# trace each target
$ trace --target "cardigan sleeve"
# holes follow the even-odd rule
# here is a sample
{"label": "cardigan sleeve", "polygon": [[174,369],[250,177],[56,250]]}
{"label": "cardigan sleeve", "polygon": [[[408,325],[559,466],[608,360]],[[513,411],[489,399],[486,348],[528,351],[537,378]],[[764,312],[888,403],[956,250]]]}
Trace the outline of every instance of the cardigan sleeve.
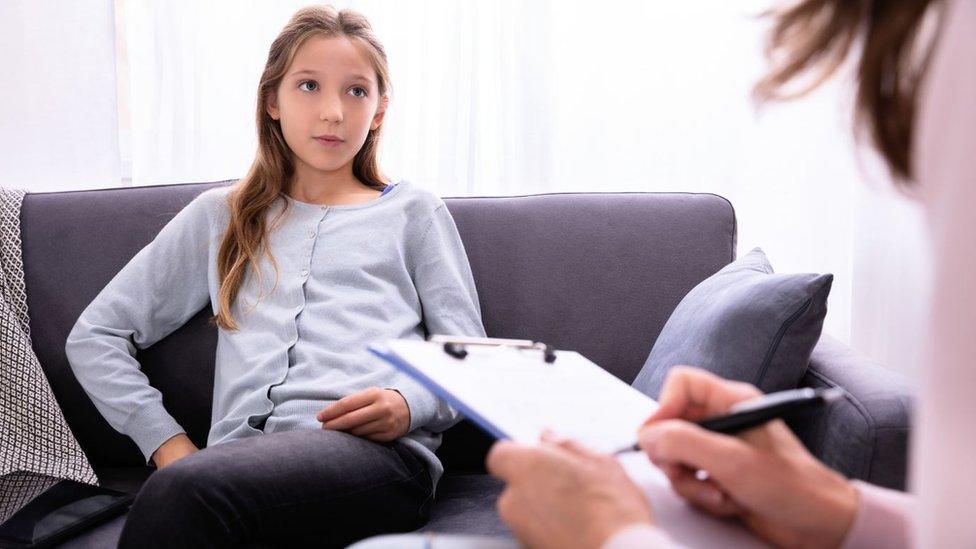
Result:
{"label": "cardigan sleeve", "polygon": [[[485,331],[482,322],[479,301],[472,273],[464,247],[454,221],[445,204],[441,202],[435,208],[424,232],[411,255],[415,259],[411,268],[411,274],[423,309],[423,321],[429,334],[484,337]],[[411,414],[410,431],[422,426],[436,432],[445,430],[458,420],[457,412],[418,383],[409,378],[399,390],[408,403]]]}
{"label": "cardigan sleeve", "polygon": [[207,206],[209,196],[206,192],[197,197],[166,224],[154,239],[133,257],[100,292],[81,314],[67,338],[65,349],[72,371],[98,410],[113,428],[132,438],[149,463],[151,456],[164,441],[185,431],[164,408],[161,393],[150,385],[135,357],[136,351],[151,346],[178,328],[209,303],[208,270],[210,223]]}

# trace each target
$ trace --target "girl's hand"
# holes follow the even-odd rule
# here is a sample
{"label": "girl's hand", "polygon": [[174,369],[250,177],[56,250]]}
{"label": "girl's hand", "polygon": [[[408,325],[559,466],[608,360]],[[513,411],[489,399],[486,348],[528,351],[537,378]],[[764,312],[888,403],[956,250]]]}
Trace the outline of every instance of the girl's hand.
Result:
{"label": "girl's hand", "polygon": [[760,391],[749,384],[728,381],[697,368],[677,367],[670,372],[660,397],[660,407],[647,421],[639,432],[639,444],[652,461],[664,471],[676,492],[694,505],[716,516],[737,518],[760,536],[778,546],[802,546],[835,547],[841,544],[856,515],[857,497],[855,489],[846,479],[814,458],[780,419],[733,436],[710,432],[690,422],[727,412],[733,404],[760,396]]}
{"label": "girl's hand", "polygon": [[186,456],[199,451],[186,434],[181,433],[170,438],[161,445],[152,455],[151,459],[158,469],[165,467]]}
{"label": "girl's hand", "polygon": [[322,428],[343,431],[378,442],[390,442],[407,434],[410,423],[410,412],[406,400],[398,391],[391,389],[370,388],[345,397],[322,409],[317,415],[317,419],[323,423]]}
{"label": "girl's hand", "polygon": [[628,526],[653,523],[652,511],[642,492],[628,477],[619,463],[613,456],[597,453],[573,442],[544,437],[541,445],[533,446],[504,441],[495,443],[487,458],[488,472],[506,482],[506,487],[497,501],[499,515],[523,544],[535,548],[578,548],[599,547],[613,535]]}

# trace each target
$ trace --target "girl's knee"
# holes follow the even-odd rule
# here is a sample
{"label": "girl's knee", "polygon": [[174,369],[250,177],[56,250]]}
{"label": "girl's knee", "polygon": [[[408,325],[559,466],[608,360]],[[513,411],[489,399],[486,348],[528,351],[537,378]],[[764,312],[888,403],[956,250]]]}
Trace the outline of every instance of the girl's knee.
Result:
{"label": "girl's knee", "polygon": [[[236,510],[219,480],[220,475],[185,458],[152,473],[140,490],[129,513],[123,533],[123,539],[147,541],[158,546],[209,546],[216,540],[237,539],[242,533],[235,528]],[[135,542],[126,546],[138,546]]]}
{"label": "girl's knee", "polygon": [[180,460],[151,474],[139,493],[139,498],[158,499],[168,502],[199,500],[217,487],[218,474],[213,474],[200,464],[188,457]]}

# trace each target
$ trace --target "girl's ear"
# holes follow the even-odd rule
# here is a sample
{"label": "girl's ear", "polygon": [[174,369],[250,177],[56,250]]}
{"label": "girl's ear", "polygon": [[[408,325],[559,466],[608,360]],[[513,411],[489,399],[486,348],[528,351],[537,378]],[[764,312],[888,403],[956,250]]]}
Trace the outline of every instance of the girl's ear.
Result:
{"label": "girl's ear", "polygon": [[266,112],[272,119],[277,120],[280,118],[280,115],[277,102],[277,95],[276,91],[273,91],[269,94],[266,106]]}
{"label": "girl's ear", "polygon": [[376,112],[371,123],[370,130],[374,131],[378,129],[382,123],[385,116],[386,110],[388,106],[389,100],[389,96],[382,96],[381,98]]}

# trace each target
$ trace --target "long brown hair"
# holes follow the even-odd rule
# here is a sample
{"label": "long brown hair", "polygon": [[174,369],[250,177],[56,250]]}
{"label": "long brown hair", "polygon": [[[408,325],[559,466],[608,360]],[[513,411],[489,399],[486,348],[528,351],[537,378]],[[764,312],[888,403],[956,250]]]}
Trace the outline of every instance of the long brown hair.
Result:
{"label": "long brown hair", "polygon": [[[338,11],[330,5],[304,7],[294,15],[271,45],[266,64],[259,83],[256,110],[258,145],[256,157],[248,172],[234,187],[228,195],[229,223],[218,252],[217,263],[220,283],[218,314],[210,318],[217,326],[229,330],[239,329],[230,311],[249,267],[253,268],[261,288],[259,262],[260,254],[269,256],[277,278],[278,266],[267,245],[266,213],[275,201],[283,197],[285,186],[294,173],[292,154],[285,141],[279,121],[273,119],[266,111],[268,101],[286,73],[300,45],[312,36],[343,36],[362,46],[376,71],[380,98],[387,96],[391,87],[385,50],[374,35],[367,19],[359,13],[349,10]],[[386,179],[379,167],[377,159],[381,128],[370,130],[364,144],[353,159],[352,174],[362,183],[379,191],[386,187]],[[272,222],[272,228],[280,217],[280,213]]]}
{"label": "long brown hair", "polygon": [[[941,0],[802,0],[782,9],[775,9],[765,14],[774,20],[766,46],[766,53],[771,65],[769,73],[755,85],[754,96],[761,101],[792,99],[808,93],[829,78],[844,62],[852,48],[861,48],[856,73],[855,127],[868,134],[874,147],[880,151],[897,183],[909,185],[912,172],[910,149],[919,86],[932,50],[934,33],[926,35],[926,16],[940,14]],[[796,91],[787,91],[786,86],[805,76],[811,79]]]}

